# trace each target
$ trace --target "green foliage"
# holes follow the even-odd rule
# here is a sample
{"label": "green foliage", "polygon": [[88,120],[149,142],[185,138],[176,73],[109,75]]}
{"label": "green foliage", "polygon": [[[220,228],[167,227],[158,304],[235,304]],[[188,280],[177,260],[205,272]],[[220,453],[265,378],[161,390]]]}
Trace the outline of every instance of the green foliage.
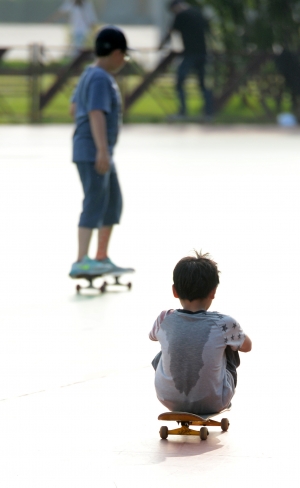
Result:
{"label": "green foliage", "polygon": [[290,50],[298,50],[299,42],[300,10],[300,0],[186,0],[192,5],[197,5],[202,8],[204,14],[209,18],[215,43],[222,50],[231,51],[250,50],[271,50],[274,45],[279,45]]}

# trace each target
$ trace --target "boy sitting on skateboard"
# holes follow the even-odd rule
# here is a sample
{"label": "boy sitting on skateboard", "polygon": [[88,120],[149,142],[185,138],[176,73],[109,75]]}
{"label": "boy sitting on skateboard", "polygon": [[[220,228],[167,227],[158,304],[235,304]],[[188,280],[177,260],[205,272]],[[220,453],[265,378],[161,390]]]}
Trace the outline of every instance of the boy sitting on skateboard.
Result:
{"label": "boy sitting on skateboard", "polygon": [[196,257],[186,257],[180,260],[175,267],[173,274],[173,295],[180,300],[183,309],[163,311],[157,318],[149,335],[151,340],[160,342],[161,351],[154,359],[152,363],[155,370],[155,385],[157,396],[160,402],[170,410],[194,413],[199,415],[219,412],[228,407],[235,392],[237,381],[237,374],[236,369],[240,363],[238,351],[249,352],[252,347],[251,339],[245,334],[236,320],[229,316],[214,312],[208,312],[215,295],[219,280],[219,272],[216,263],[206,254],[196,253]]}

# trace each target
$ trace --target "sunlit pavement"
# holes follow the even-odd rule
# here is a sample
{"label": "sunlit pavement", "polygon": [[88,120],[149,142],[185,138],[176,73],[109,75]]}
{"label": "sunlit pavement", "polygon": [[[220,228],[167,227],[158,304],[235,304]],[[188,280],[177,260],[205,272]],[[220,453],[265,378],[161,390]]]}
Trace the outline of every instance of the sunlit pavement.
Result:
{"label": "sunlit pavement", "polygon": [[[222,487],[243,486],[299,487],[299,312],[299,255],[300,243],[299,220],[300,130],[262,127],[145,126],[124,126],[115,155],[124,194],[124,212],[121,226],[115,229],[110,249],[111,258],[119,265],[136,267],[137,274],[123,278],[133,282],[132,290],[121,289],[101,294],[76,295],[75,282],[68,277],[69,269],[76,256],[76,229],[82,194],[76,171],[70,161],[71,126],[0,126],[1,273],[0,402],[0,486],[4,488],[18,487],[43,488],[177,487],[196,486]],[[158,414],[166,410],[156,399],[150,362],[159,349],[147,336],[160,310],[179,306],[171,295],[172,271],[176,261],[196,248],[212,254],[222,271],[220,286],[212,309],[234,316],[253,340],[253,352],[241,357],[237,391],[229,417],[231,424],[227,433],[212,427],[207,441],[189,437],[174,437],[160,441]]]}

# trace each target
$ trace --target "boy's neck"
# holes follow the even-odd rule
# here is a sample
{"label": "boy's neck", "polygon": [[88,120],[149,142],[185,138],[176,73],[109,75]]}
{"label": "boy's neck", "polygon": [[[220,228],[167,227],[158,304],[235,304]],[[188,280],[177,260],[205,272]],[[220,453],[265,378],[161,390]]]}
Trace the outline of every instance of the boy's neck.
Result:
{"label": "boy's neck", "polygon": [[98,57],[96,60],[95,65],[103,69],[109,73],[111,74],[111,70],[110,61],[109,57]]}
{"label": "boy's neck", "polygon": [[192,312],[196,312],[202,310],[203,310],[207,311],[212,303],[212,299],[208,297],[204,299],[199,299],[191,301],[190,301],[186,299],[180,299],[180,303],[181,303],[183,309]]}

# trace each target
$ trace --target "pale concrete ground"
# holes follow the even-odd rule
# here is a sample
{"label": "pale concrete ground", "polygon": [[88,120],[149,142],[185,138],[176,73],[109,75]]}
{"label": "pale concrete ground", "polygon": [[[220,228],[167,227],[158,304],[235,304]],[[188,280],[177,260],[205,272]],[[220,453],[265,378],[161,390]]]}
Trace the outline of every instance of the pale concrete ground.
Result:
{"label": "pale concrete ground", "polygon": [[[124,126],[116,155],[125,201],[123,224],[116,229],[111,246],[111,257],[120,265],[136,267],[132,291],[123,290],[102,295],[76,296],[74,282],[68,278],[69,268],[76,255],[76,226],[80,209],[81,189],[75,169],[70,162],[71,126],[0,126],[1,272],[0,402],[0,483],[1,487],[60,488],[106,488],[210,486],[214,487],[261,486],[299,487],[298,451],[299,437],[298,405],[299,399],[299,203],[300,146],[299,129],[175,126]],[[149,330],[161,310],[178,306],[171,294],[172,270],[177,261],[195,248],[210,251],[223,273],[213,309],[233,315],[253,340],[253,351],[242,358],[237,391],[229,417],[232,425],[226,434],[213,427],[207,442],[197,438],[173,437],[160,441],[157,415],[166,409],[156,400],[150,363],[159,348],[147,338]]]}

